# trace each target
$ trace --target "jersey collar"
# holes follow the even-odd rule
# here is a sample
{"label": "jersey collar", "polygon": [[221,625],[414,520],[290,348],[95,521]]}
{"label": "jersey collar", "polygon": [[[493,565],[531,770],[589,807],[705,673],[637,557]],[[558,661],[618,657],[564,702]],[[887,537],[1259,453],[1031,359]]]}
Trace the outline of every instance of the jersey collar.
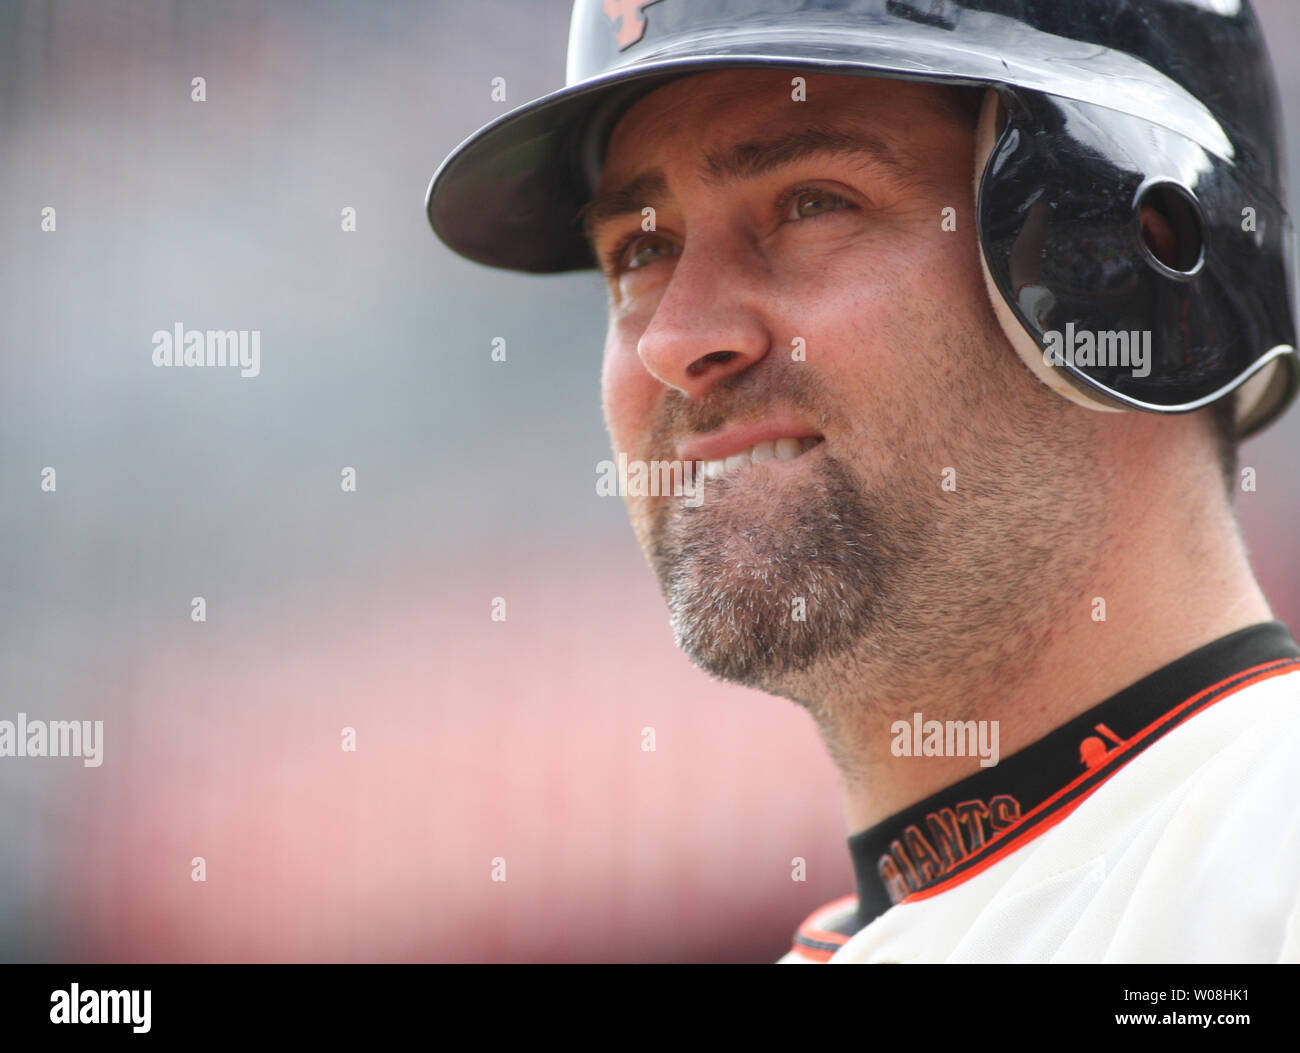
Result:
{"label": "jersey collar", "polygon": [[857,928],[863,927],[897,903],[933,896],[971,877],[1060,821],[1123,765],[1191,716],[1252,682],[1300,668],[1300,649],[1287,626],[1274,620],[1234,632],[1192,652],[1126,688],[990,768],[986,768],[849,838],[858,896]]}

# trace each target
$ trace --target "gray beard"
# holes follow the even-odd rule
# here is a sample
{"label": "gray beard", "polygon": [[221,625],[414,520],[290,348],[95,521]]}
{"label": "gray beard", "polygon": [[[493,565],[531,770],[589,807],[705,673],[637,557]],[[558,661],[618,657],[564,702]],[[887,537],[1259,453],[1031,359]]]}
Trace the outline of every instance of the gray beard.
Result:
{"label": "gray beard", "polygon": [[[651,562],[667,601],[678,646],[699,667],[721,679],[778,693],[791,676],[854,650],[890,616],[908,572],[926,547],[918,524],[902,521],[898,494],[885,501],[873,500],[843,464],[827,454],[817,466],[818,483],[799,495],[782,494],[768,505],[766,519],[739,526],[726,498],[727,479],[709,481],[700,506],[664,505],[659,509],[651,534]],[[805,620],[798,620],[798,598],[803,600]]]}

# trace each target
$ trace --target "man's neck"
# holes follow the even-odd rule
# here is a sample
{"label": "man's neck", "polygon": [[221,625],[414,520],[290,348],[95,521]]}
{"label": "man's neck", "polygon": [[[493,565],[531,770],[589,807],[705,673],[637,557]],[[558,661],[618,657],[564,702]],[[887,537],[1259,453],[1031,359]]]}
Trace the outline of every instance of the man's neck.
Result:
{"label": "man's neck", "polygon": [[1205,510],[1205,521],[1171,523],[1134,509],[1129,532],[1103,556],[1096,554],[1095,588],[1087,595],[1069,597],[1073,613],[1044,638],[1039,652],[974,682],[950,683],[944,692],[873,700],[868,714],[849,738],[831,744],[840,766],[849,832],[858,832],[981,769],[980,756],[895,756],[891,730],[900,719],[912,725],[918,712],[924,720],[997,721],[998,754],[1007,757],[1140,679],[1200,647],[1237,630],[1272,618],[1271,611],[1253,576],[1228,509]]}

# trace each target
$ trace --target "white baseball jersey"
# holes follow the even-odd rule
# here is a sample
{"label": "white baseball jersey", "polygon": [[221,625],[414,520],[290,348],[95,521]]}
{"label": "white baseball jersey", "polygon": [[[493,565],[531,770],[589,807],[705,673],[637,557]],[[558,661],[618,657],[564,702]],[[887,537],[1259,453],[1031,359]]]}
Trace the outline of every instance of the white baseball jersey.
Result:
{"label": "white baseball jersey", "polygon": [[804,921],[782,963],[1043,962],[1300,962],[1300,649],[1285,625],[1273,621],[1233,633],[1159,670],[1006,759],[849,838],[858,893],[826,905]]}

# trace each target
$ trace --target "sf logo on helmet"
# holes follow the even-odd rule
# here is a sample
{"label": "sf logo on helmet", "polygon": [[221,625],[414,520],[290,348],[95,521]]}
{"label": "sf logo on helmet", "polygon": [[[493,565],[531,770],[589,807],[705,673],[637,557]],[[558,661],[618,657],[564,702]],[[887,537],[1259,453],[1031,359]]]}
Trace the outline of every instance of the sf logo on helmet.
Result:
{"label": "sf logo on helmet", "polygon": [[647,25],[641,10],[661,0],[604,0],[603,11],[615,30],[619,51],[623,50],[642,39]]}

